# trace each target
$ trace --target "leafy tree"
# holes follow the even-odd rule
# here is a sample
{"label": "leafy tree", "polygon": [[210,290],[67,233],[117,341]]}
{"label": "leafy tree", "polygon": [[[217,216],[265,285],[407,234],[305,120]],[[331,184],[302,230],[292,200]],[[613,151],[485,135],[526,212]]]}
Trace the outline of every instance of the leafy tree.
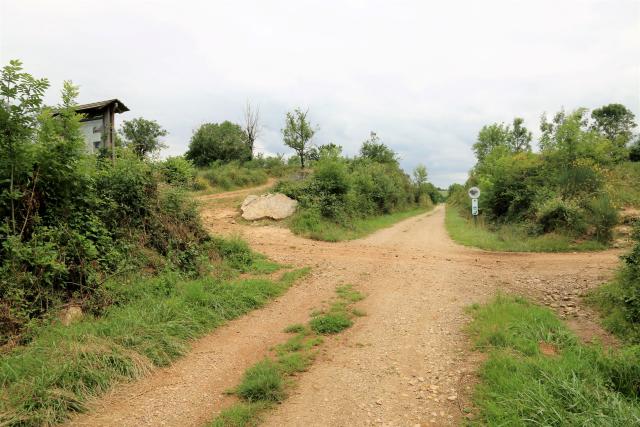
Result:
{"label": "leafy tree", "polygon": [[140,159],[155,154],[167,146],[160,141],[160,138],[167,135],[167,131],[160,126],[155,120],[148,120],[141,117],[123,121],[122,127],[119,130],[119,134],[123,139],[122,143],[125,147],[129,147]]}
{"label": "leafy tree", "polygon": [[637,126],[634,120],[635,118],[634,114],[622,104],[609,104],[600,108],[593,110],[591,116],[594,121],[592,128],[605,135],[610,140],[624,147],[631,139],[633,129]]}
{"label": "leafy tree", "polygon": [[[37,79],[22,70],[22,63],[18,60],[13,60],[0,71],[0,170],[3,179],[0,183],[0,206],[5,206],[10,205],[10,228],[14,234],[17,228],[16,215],[16,204],[24,196],[24,192],[17,186],[17,182],[30,181],[32,172],[32,159],[31,155],[32,147],[29,143],[34,133],[37,116],[41,109],[43,94],[50,85],[47,79]],[[4,208],[0,207],[0,214],[4,213]],[[3,177],[9,177],[6,182]]]}
{"label": "leafy tree", "polygon": [[376,133],[372,131],[368,140],[363,143],[360,150],[360,157],[380,163],[397,165],[399,162],[397,154],[383,143],[380,140]]}
{"label": "leafy tree", "polygon": [[426,183],[427,181],[428,173],[427,175],[427,170],[425,166],[421,164],[417,165],[413,171],[413,175],[415,183],[419,186]]}
{"label": "leafy tree", "polygon": [[307,153],[310,148],[310,141],[316,132],[307,120],[308,110],[304,112],[298,108],[293,111],[286,114],[285,127],[282,131],[284,144],[295,150],[300,160],[301,169],[304,169],[305,165],[305,158]]}
{"label": "leafy tree", "polygon": [[510,137],[509,127],[502,124],[495,123],[493,124],[483,126],[478,135],[476,143],[473,146],[473,150],[479,163],[482,162],[489,153],[498,147],[506,147]]}
{"label": "leafy tree", "polygon": [[507,138],[507,142],[509,147],[512,152],[531,151],[531,146],[532,134],[524,125],[524,119],[516,117],[513,121],[513,126],[509,133]]}
{"label": "leafy tree", "polygon": [[225,121],[219,124],[215,123],[206,123],[200,126],[194,133],[191,139],[188,150],[184,157],[193,162],[197,166],[202,167],[207,166],[215,161],[221,161],[225,163],[233,161],[245,161],[251,159],[251,151],[246,142],[245,134],[242,128],[238,125],[228,121]]}
{"label": "leafy tree", "polygon": [[324,144],[319,146],[318,149],[319,159],[337,159],[341,157],[342,153],[342,146],[337,145],[333,143]]}

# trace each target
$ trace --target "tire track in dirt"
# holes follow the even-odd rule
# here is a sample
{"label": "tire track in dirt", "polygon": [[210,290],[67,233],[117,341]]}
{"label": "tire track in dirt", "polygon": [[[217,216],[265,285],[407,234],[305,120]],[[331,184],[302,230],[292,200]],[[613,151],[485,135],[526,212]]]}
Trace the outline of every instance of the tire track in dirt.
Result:
{"label": "tire track in dirt", "polygon": [[328,340],[317,362],[300,379],[290,398],[266,415],[265,425],[276,426],[452,425],[460,422],[479,359],[471,350],[463,329],[468,319],[463,309],[471,303],[484,301],[500,289],[522,293],[538,298],[556,284],[567,287],[577,283],[595,286],[610,277],[617,263],[617,252],[566,254],[536,254],[492,253],[455,245],[444,230],[444,207],[404,221],[361,240],[338,243],[315,242],[292,235],[289,230],[275,226],[250,226],[237,224],[229,215],[217,215],[214,209],[230,209],[220,207],[204,207],[203,218],[211,233],[240,233],[258,251],[283,264],[313,267],[312,274],[266,307],[229,323],[196,342],[191,352],[170,367],[158,370],[148,377],[120,387],[92,404],[90,412],[74,418],[70,424],[80,426],[200,426],[233,400],[222,393],[237,384],[244,370],[267,353],[270,347],[286,338],[281,330],[289,324],[307,320],[310,312],[332,296],[336,285],[349,282],[369,296],[357,305],[369,315],[357,320],[354,327],[339,336]]}

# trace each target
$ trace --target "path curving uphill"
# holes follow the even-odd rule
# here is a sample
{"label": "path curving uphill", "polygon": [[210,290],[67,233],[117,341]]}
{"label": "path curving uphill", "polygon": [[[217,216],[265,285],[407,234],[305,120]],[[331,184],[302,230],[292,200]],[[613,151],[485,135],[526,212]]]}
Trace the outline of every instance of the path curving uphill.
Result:
{"label": "path curving uphill", "polygon": [[[310,312],[332,296],[337,284],[349,283],[368,296],[357,305],[368,315],[358,319],[354,327],[327,342],[315,364],[299,378],[299,383],[287,400],[265,416],[265,425],[276,426],[455,425],[460,422],[479,361],[464,333],[464,326],[468,320],[464,308],[472,303],[485,301],[498,290],[525,294],[541,301],[550,292],[576,293],[599,284],[611,277],[618,260],[618,252],[551,254],[494,253],[459,246],[451,241],[444,228],[444,207],[409,219],[360,240],[337,243],[317,242],[294,236],[286,228],[237,224],[233,218],[233,209],[224,203],[203,206],[203,220],[212,233],[241,233],[253,248],[280,263],[312,267],[312,274],[268,306],[232,322],[196,342],[191,352],[173,365],[137,382],[119,387],[92,404],[90,412],[76,417],[69,424],[79,426],[201,426],[232,401],[223,393],[238,383],[245,369],[263,357],[273,345],[287,339],[281,331],[290,324],[307,321]],[[576,320],[586,333],[598,333],[598,329],[584,312]]]}

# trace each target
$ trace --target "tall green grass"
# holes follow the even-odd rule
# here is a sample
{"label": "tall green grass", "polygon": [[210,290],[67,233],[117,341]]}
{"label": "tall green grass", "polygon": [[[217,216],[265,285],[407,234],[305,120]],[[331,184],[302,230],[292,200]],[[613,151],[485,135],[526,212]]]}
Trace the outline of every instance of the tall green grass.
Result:
{"label": "tall green grass", "polygon": [[446,217],[445,222],[448,233],[453,240],[462,245],[476,247],[487,250],[515,252],[556,252],[579,251],[591,251],[607,249],[606,245],[593,240],[581,241],[574,241],[571,237],[556,233],[549,233],[538,236],[530,236],[520,227],[513,225],[503,225],[493,232],[480,217],[477,224],[461,215],[458,207],[449,205],[446,210]]}
{"label": "tall green grass", "polygon": [[204,188],[199,189],[208,192],[217,191],[224,191],[261,185],[266,183],[268,179],[268,174],[264,169],[249,167],[237,162],[233,162],[225,164],[215,163],[207,168],[198,170],[197,175],[197,180]]}
{"label": "tall green grass", "polygon": [[[478,349],[487,352],[490,356],[479,371],[480,381],[474,394],[479,413],[471,423],[475,425],[526,426],[615,426],[640,425],[640,345],[606,351],[599,347],[583,345],[550,310],[532,304],[521,298],[498,296],[495,300],[484,306],[475,305],[469,310],[473,317],[469,330]],[[543,354],[541,345],[554,349],[555,354]]]}
{"label": "tall green grass", "polygon": [[141,377],[156,367],[167,365],[188,351],[190,341],[205,334],[228,321],[263,305],[289,288],[295,280],[307,273],[307,268],[284,273],[278,281],[259,278],[225,280],[213,277],[196,280],[183,280],[178,274],[169,272],[154,278],[109,284],[114,295],[119,295],[120,305],[113,306],[100,318],[88,318],[67,327],[55,324],[42,328],[28,346],[15,349],[0,360],[0,425],[23,426],[49,425],[64,421],[71,412],[83,412],[87,400],[102,393],[115,383]]}
{"label": "tall green grass", "polygon": [[396,223],[408,218],[427,212],[433,208],[433,205],[428,208],[417,208],[385,215],[363,218],[353,219],[348,226],[342,225],[322,217],[315,210],[300,210],[290,221],[290,228],[296,234],[316,240],[334,242],[361,238],[381,229],[389,227]]}

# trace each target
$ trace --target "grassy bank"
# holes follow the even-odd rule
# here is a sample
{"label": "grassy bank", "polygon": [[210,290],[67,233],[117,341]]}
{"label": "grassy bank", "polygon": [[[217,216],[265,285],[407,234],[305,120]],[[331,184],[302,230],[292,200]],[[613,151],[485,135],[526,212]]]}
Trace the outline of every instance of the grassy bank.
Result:
{"label": "grassy bank", "polygon": [[[0,425],[30,426],[49,425],[64,421],[70,413],[83,411],[87,400],[102,393],[115,383],[144,376],[156,367],[167,365],[188,351],[190,341],[207,333],[228,321],[261,306],[284,292],[300,277],[307,273],[306,269],[285,272],[278,280],[267,279],[263,273],[273,272],[276,266],[260,257],[249,259],[236,251],[236,255],[231,252],[216,276],[187,281],[177,273],[168,272],[152,278],[135,277],[105,284],[107,291],[118,299],[118,304],[113,305],[99,318],[87,316],[79,322],[64,327],[57,321],[34,332],[34,338],[28,345],[16,348],[0,359]],[[237,274],[242,271],[253,273],[252,277],[240,279]]]}
{"label": "grassy bank", "polygon": [[481,382],[476,388],[475,401],[480,413],[470,422],[474,425],[506,425],[513,426],[536,425],[607,426],[638,425],[640,421],[640,346],[632,346],[613,351],[605,351],[598,347],[583,345],[551,311],[518,298],[499,296],[491,303],[483,306],[473,305],[470,311],[474,319],[468,329],[478,349],[490,354],[479,373]]}
{"label": "grassy bank", "polygon": [[606,184],[608,190],[617,206],[625,206],[639,208],[640,206],[640,180],[640,162],[626,162],[616,166],[616,167],[608,173]]}
{"label": "grassy bank", "polygon": [[446,227],[449,234],[454,241],[463,245],[476,247],[487,250],[517,252],[555,252],[578,251],[589,251],[606,249],[607,245],[591,240],[577,242],[567,236],[556,233],[549,233],[539,236],[531,236],[516,226],[504,225],[494,231],[489,228],[480,216],[477,226],[473,221],[463,217],[456,206],[448,206],[446,210]]}
{"label": "grassy bank", "polygon": [[341,225],[319,216],[312,211],[304,210],[300,211],[291,219],[290,228],[295,234],[316,240],[329,241],[333,242],[340,241],[357,239],[363,237],[381,229],[389,227],[394,224],[408,218],[425,213],[433,209],[433,205],[428,208],[421,207],[386,215],[377,216],[361,219],[353,219],[349,226]]}
{"label": "grassy bank", "polygon": [[255,169],[236,162],[225,164],[215,164],[207,168],[197,170],[195,179],[196,184],[195,187],[197,194],[202,195],[258,186],[267,183],[269,177],[266,171],[261,169]]}
{"label": "grassy bank", "polygon": [[305,371],[313,362],[317,353],[317,349],[323,342],[323,336],[336,334],[353,325],[353,318],[362,313],[352,308],[352,304],[362,299],[364,296],[347,284],[336,289],[337,297],[327,309],[314,313],[307,325],[297,324],[287,327],[284,331],[294,335],[290,339],[274,348],[272,357],[267,357],[248,369],[245,373],[240,384],[231,392],[240,399],[237,403],[221,412],[211,423],[209,427],[244,427],[258,425],[263,412],[286,398],[289,390],[295,385],[294,376]]}

